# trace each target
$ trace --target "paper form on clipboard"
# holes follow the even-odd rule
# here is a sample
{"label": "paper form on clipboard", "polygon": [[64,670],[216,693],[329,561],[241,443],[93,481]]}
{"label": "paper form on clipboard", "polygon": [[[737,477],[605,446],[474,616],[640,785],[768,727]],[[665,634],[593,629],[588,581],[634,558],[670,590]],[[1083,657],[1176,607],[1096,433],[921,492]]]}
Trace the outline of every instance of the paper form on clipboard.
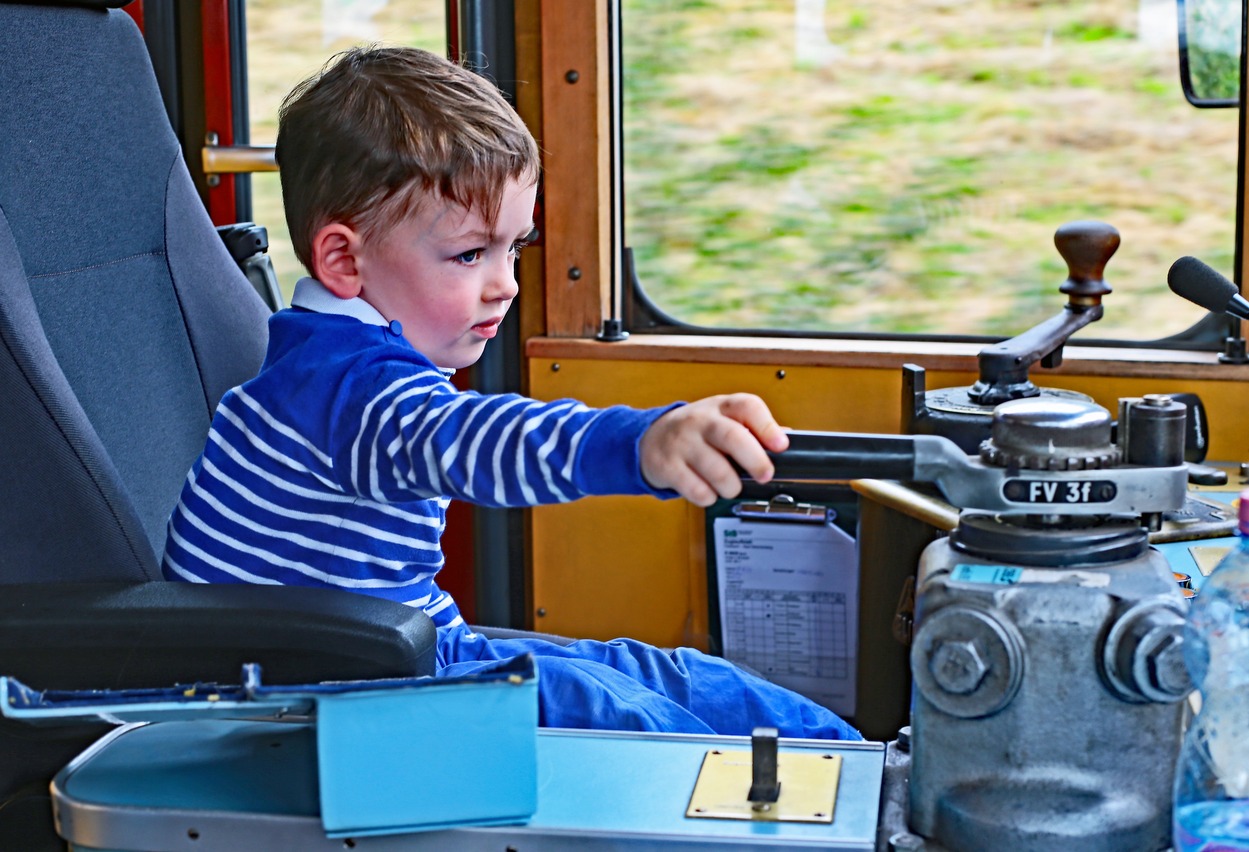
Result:
{"label": "paper form on clipboard", "polygon": [[858,617],[858,572],[855,539],[831,523],[802,523],[744,520],[737,517],[716,517],[713,528],[723,656],[749,666],[774,682],[799,692],[844,716],[854,715]]}

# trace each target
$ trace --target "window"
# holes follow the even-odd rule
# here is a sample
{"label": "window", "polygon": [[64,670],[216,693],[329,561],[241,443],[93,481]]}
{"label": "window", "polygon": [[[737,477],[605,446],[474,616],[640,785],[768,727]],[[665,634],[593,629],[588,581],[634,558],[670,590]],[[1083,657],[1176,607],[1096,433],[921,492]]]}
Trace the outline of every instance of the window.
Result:
{"label": "window", "polygon": [[1105,271],[1111,288],[1104,319],[1079,336],[1145,340],[1179,333],[1205,313],[1169,293],[1165,276],[1174,259],[1190,253],[1231,277],[1235,235],[1237,112],[1189,107],[1178,83],[1175,0],[877,0],[871,3],[796,0],[622,0],[626,228],[641,288],[660,309],[683,323],[713,327],[886,334],[1013,335],[1056,313],[1066,300],[1057,290],[1068,273],[1051,240],[1058,226],[1074,219],[1100,219],[1117,227],[1123,242]]}
{"label": "window", "polygon": [[[318,70],[333,54],[357,44],[406,44],[445,54],[446,46],[445,0],[247,0],[247,50],[251,145],[272,145],[276,142],[278,109],[283,98],[295,85]],[[291,249],[282,208],[278,174],[253,174],[253,220],[267,228],[270,240],[270,255],[288,301],[295,281],[305,273]]]}

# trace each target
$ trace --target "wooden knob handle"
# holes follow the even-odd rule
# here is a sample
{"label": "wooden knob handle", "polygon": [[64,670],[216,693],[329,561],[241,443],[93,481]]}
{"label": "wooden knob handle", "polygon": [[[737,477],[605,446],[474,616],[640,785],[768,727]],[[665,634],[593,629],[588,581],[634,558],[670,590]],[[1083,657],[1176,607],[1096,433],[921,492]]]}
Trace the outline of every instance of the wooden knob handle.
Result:
{"label": "wooden knob handle", "polygon": [[1069,277],[1060,287],[1061,292],[1068,294],[1071,302],[1085,305],[1100,304],[1101,298],[1112,291],[1103,278],[1105,266],[1120,245],[1120,235],[1114,227],[1100,221],[1073,221],[1060,226],[1054,236],[1055,247],[1068,265]]}

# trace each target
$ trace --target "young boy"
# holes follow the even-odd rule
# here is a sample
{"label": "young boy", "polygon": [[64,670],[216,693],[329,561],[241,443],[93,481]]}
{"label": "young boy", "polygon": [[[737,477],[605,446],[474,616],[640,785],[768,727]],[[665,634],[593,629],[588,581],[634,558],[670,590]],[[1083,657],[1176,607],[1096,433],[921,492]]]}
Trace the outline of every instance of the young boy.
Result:
{"label": "young boy", "polygon": [[686,648],[668,654],[632,640],[580,641],[564,646],[529,638],[488,640],[467,628],[453,600],[436,586],[446,508],[453,497],[491,506],[529,506],[597,494],[681,495],[702,506],[741,491],[729,457],[761,482],[774,472],[765,450],[783,451],[789,442],[761,399],[736,394],[647,411],[618,407],[595,411],[571,399],[548,403],[515,396],[458,392],[448,375],[477,361],[515,297],[514,260],[532,230],[539,162],[535,140],[497,91],[478,76],[420,49],[352,49],[289,95],[281,110],[277,149],[286,213],[295,251],[312,276],[298,281],[290,308],[271,317],[269,349],[259,376],[224,395],[203,453],[193,466],[170,521],[162,571],[172,580],[313,585],[350,589],[422,607],[438,626],[438,675],[463,675],[492,661],[528,652],[539,656],[540,717],[544,725],[747,735],[755,725],[773,725],[785,736],[860,738],[831,711],[720,660]]}

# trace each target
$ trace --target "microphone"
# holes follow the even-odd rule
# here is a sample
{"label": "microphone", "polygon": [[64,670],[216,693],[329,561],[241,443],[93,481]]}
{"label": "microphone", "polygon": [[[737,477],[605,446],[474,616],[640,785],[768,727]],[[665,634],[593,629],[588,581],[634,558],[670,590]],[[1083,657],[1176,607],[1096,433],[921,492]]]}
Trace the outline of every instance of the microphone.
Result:
{"label": "microphone", "polygon": [[1240,295],[1235,284],[1206,264],[1189,255],[1176,260],[1168,272],[1168,285],[1173,292],[1185,299],[1215,313],[1225,313],[1241,319],[1249,319],[1249,301]]}

